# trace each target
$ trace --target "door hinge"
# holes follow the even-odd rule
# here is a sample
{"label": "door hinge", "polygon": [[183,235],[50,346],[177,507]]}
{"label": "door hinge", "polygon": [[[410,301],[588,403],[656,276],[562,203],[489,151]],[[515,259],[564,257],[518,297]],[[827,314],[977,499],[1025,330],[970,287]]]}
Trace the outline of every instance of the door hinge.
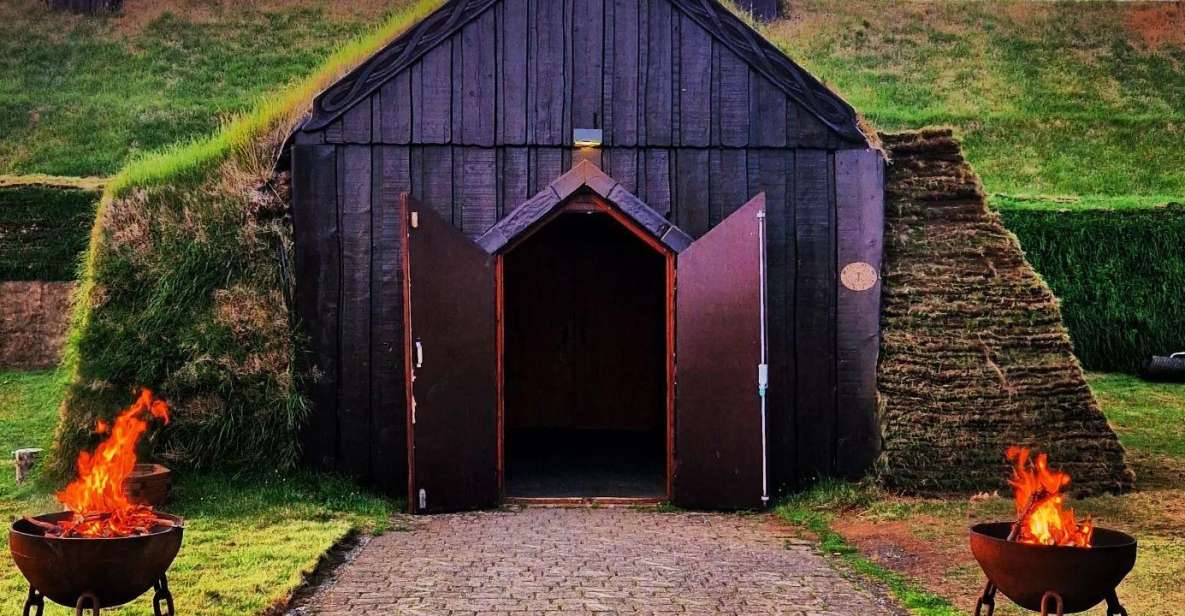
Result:
{"label": "door hinge", "polygon": [[768,386],[768,364],[762,363],[758,365],[758,377],[757,381],[758,387],[758,392],[759,396],[764,397]]}
{"label": "door hinge", "polygon": [[410,227],[414,229],[418,227],[418,211],[410,211]]}
{"label": "door hinge", "polygon": [[427,500],[426,489],[421,488],[418,493],[419,507],[420,510],[427,510]]}
{"label": "door hinge", "polygon": [[415,368],[419,368],[423,367],[423,348],[422,341],[417,338],[414,343],[416,355],[415,360]]}

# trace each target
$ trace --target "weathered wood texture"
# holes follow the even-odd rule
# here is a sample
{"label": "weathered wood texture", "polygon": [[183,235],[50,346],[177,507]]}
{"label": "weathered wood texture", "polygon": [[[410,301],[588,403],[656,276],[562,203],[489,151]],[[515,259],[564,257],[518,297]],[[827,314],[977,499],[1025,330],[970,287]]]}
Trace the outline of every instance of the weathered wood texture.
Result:
{"label": "weathered wood texture", "polygon": [[[697,239],[755,195],[766,192],[768,224],[769,415],[771,485],[789,487],[823,475],[854,475],[866,468],[878,449],[875,386],[878,286],[866,292],[845,292],[838,282],[839,271],[855,259],[878,265],[881,228],[880,155],[824,123],[809,79],[792,88],[774,78],[789,71],[784,56],[753,58],[769,44],[755,40],[738,48],[746,33],[729,24],[710,27],[714,3],[679,0],[468,0],[475,9],[457,18],[451,31],[425,33],[432,45],[420,45],[380,81],[382,65],[359,71],[325,93],[314,117],[331,118],[320,130],[297,131],[293,148],[298,308],[320,378],[311,392],[317,408],[305,440],[310,460],[372,478],[390,488],[406,478],[405,386],[391,375],[403,374],[402,326],[390,323],[402,313],[402,297],[390,290],[403,283],[390,261],[403,249],[389,217],[398,192],[405,190],[457,229],[475,240],[503,220],[533,220],[531,213],[555,205],[542,191],[584,159],[596,164],[658,224],[673,224]],[[604,130],[604,147],[576,152],[570,130],[590,125]],[[360,83],[359,96],[342,89]]]}
{"label": "weathered wood texture", "polygon": [[[504,0],[463,18],[469,20],[405,65],[374,67],[374,73],[398,68],[368,95],[356,100],[341,95],[347,107],[315,116],[302,143],[316,138],[327,143],[444,144],[488,147],[495,145],[571,145],[572,128],[603,128],[605,145],[634,146],[864,148],[864,142],[852,123],[841,131],[829,129],[805,101],[819,102],[821,95],[792,97],[776,80],[776,67],[757,65],[742,55],[752,53],[755,41],[724,39],[701,24],[712,17],[684,11],[669,0],[584,0],[578,1]],[[332,100],[337,93],[332,89],[325,98]],[[776,57],[765,50],[760,58]]]}

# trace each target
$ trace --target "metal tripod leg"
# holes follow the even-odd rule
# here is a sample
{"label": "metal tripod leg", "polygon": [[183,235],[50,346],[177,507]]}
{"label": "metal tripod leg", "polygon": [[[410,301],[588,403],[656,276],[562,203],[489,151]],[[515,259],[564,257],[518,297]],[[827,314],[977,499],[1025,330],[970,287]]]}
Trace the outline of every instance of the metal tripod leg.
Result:
{"label": "metal tripod leg", "polygon": [[37,590],[30,585],[22,616],[42,616],[44,609],[44,596]]}
{"label": "metal tripod leg", "polygon": [[[975,612],[975,616],[991,616],[994,614],[995,602],[995,596],[998,588],[989,580],[986,585],[983,592],[977,602]],[[986,614],[981,614],[981,611],[984,606],[988,606]]]}

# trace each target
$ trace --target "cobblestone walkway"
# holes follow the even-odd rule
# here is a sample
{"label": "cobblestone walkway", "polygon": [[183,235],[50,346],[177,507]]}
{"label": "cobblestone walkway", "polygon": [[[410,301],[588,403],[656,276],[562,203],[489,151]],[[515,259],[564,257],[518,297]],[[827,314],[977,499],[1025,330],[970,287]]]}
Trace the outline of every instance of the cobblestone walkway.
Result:
{"label": "cobblestone walkway", "polygon": [[370,614],[481,615],[573,614],[793,614],[797,615],[894,614],[901,611],[837,574],[808,542],[790,537],[767,516],[678,513],[666,514],[622,508],[582,509],[531,509],[410,518],[408,532],[390,532],[372,540],[297,612],[329,616]]}

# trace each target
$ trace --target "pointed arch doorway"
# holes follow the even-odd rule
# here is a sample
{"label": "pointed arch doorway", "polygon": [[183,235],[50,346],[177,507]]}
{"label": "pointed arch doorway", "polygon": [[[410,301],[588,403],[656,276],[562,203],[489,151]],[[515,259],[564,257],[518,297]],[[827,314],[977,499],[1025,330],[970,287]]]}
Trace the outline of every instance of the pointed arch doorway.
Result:
{"label": "pointed arch doorway", "polygon": [[500,296],[498,305],[502,367],[502,487],[506,499],[653,501],[669,500],[673,467],[673,291],[675,253],[589,189],[572,194],[530,232],[519,236],[499,253]]}
{"label": "pointed arch doorway", "polygon": [[732,509],[760,506],[765,500],[764,196],[759,194],[695,241],[590,163],[581,162],[473,241],[406,195],[402,202],[408,223],[404,257],[405,326],[408,404],[409,504],[415,514],[487,507],[509,500],[618,503],[670,501],[689,507]]}

